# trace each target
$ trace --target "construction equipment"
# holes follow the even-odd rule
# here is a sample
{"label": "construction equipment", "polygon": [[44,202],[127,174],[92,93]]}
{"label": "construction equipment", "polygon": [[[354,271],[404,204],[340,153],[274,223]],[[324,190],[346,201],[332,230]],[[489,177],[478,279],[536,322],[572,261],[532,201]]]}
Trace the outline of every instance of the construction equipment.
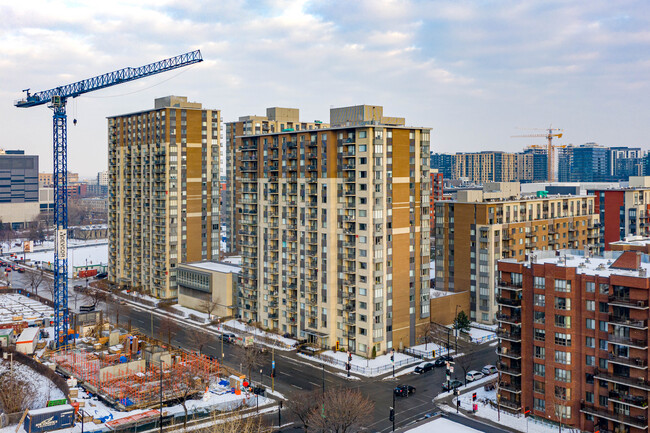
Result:
{"label": "construction equipment", "polygon": [[[546,129],[534,128],[523,128],[521,129],[544,131],[547,133],[537,133],[525,135],[516,135],[511,137],[523,138],[534,137],[543,137],[548,140],[547,149],[547,174],[549,182],[555,181],[554,170],[554,147],[559,147],[553,145],[552,141],[554,137],[561,138],[563,134],[561,129],[559,129],[550,127]],[[542,148],[538,145],[533,145],[532,148]]]}
{"label": "construction equipment", "polygon": [[73,98],[83,94],[197,63],[203,60],[199,49],[184,54],[135,68],[129,67],[52,89],[31,94],[28,89],[23,90],[26,94],[25,98],[15,102],[15,107],[26,108],[47,104],[53,111],[53,151],[54,215],[55,239],[54,262],[54,331],[57,347],[66,343],[69,325],[68,307],[67,266],[67,162],[67,124],[66,105],[68,98]]}

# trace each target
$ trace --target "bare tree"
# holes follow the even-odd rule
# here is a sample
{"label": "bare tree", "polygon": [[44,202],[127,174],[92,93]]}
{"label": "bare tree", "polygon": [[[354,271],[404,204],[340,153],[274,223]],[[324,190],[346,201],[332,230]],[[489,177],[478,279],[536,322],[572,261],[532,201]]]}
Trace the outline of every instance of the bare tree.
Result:
{"label": "bare tree", "polygon": [[470,372],[471,367],[471,363],[472,357],[467,355],[466,355],[459,357],[455,358],[455,362],[462,370],[464,374],[464,379],[465,387],[467,384],[467,374],[469,370]]}
{"label": "bare tree", "polygon": [[358,390],[342,389],[333,389],[326,391],[322,407],[313,409],[308,416],[308,431],[318,432],[341,433],[345,433],[358,432],[371,421],[374,408],[374,403],[370,399],[366,397]]}
{"label": "bare tree", "polygon": [[202,350],[205,345],[212,341],[213,337],[209,334],[205,332],[201,331],[197,331],[190,334],[190,342],[193,346],[197,347],[199,355],[202,354]]}
{"label": "bare tree", "polygon": [[37,394],[36,390],[32,384],[27,381],[22,379],[8,369],[0,374],[0,405],[3,409],[5,413],[10,413],[21,412],[30,407],[34,400]]}
{"label": "bare tree", "polygon": [[210,298],[208,298],[201,302],[200,308],[204,310],[208,314],[209,318],[209,320],[212,320],[213,313],[216,311],[219,305],[219,299],[213,300]]}
{"label": "bare tree", "polygon": [[[171,347],[171,340],[172,334],[175,334],[178,328],[178,324],[172,319],[168,317],[163,317],[160,322],[158,331],[159,333],[159,337],[161,340],[167,337],[167,342],[170,349]],[[153,329],[152,331],[152,336],[154,336]]]}
{"label": "bare tree", "polygon": [[28,271],[28,278],[29,284],[32,290],[35,294],[38,294],[38,288],[44,280],[44,272],[42,269],[39,271]]}
{"label": "bare tree", "polygon": [[54,300],[54,292],[55,290],[54,281],[49,279],[44,279],[44,286],[46,290],[47,293],[50,294],[52,300]]}
{"label": "bare tree", "polygon": [[434,342],[437,328],[433,323],[430,322],[420,328],[420,337],[421,341],[424,341],[425,345],[425,351],[428,350],[428,343]]}
{"label": "bare tree", "polygon": [[196,371],[189,365],[186,364],[178,367],[174,375],[175,387],[179,393],[179,397],[185,413],[183,428],[186,429],[188,413],[186,403],[188,399],[202,392],[205,388],[208,381],[201,373]]}
{"label": "bare tree", "polygon": [[322,394],[322,390],[314,390],[307,395],[301,394],[296,394],[287,400],[287,410],[296,417],[299,419],[302,424],[305,431],[309,429],[308,419],[311,413],[315,410],[317,410],[322,407],[322,402],[323,398]]}
{"label": "bare tree", "polygon": [[92,305],[97,309],[102,302],[106,302],[108,297],[106,293],[100,290],[96,289],[90,289],[84,293],[84,297],[86,301]]}
{"label": "bare tree", "polygon": [[252,379],[251,372],[263,363],[264,357],[262,351],[254,344],[245,347],[242,362],[243,367],[248,371],[247,378]]}

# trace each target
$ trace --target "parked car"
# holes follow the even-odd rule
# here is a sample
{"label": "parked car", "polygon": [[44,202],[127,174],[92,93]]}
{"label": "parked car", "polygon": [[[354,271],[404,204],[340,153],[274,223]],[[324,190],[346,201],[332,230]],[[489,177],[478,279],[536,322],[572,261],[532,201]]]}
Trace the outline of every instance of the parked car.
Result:
{"label": "parked car", "polygon": [[447,361],[453,361],[453,357],[452,357],[448,355],[443,355],[445,356],[441,356],[434,361],[435,368],[436,367],[438,367],[445,366]]}
{"label": "parked car", "polygon": [[107,272],[101,272],[103,273],[99,273],[94,277],[99,280],[100,279],[107,278],[108,275]]}
{"label": "parked car", "polygon": [[491,375],[497,373],[498,371],[497,367],[493,365],[487,365],[483,367],[481,371],[485,376]]}
{"label": "parked car", "polygon": [[412,386],[408,385],[399,385],[394,389],[394,393],[396,396],[407,397],[411,394],[415,394],[416,388]]}
{"label": "parked car", "polygon": [[422,374],[435,368],[435,364],[428,362],[423,364],[422,364],[415,367],[414,372],[417,374]]}
{"label": "parked car", "polygon": [[22,268],[18,268],[17,271],[19,273],[25,273],[25,270]]}
{"label": "parked car", "polygon": [[474,370],[472,370],[466,373],[466,379],[469,383],[470,382],[480,379],[484,377],[484,374],[481,372]]}
{"label": "parked car", "polygon": [[442,387],[442,391],[447,391],[455,389],[460,387],[464,384],[459,380],[452,380],[448,382],[447,381],[443,382]]}
{"label": "parked car", "polygon": [[11,272],[12,270],[12,268],[10,267],[8,267],[4,270],[7,272]]}
{"label": "parked car", "polygon": [[221,337],[225,342],[232,343],[234,342],[236,338],[235,334],[229,333],[223,333],[221,336]]}

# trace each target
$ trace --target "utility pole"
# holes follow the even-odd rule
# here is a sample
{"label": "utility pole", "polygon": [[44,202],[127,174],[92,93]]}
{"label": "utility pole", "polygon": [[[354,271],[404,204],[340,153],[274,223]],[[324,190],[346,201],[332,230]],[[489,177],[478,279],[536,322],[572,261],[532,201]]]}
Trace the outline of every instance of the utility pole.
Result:
{"label": "utility pole", "polygon": [[272,388],[272,392],[274,392],[274,387],[275,369],[274,350],[274,346],[272,346],[272,372],[271,376]]}
{"label": "utility pole", "polygon": [[281,418],[281,412],[283,404],[283,401],[281,400],[279,401],[278,412],[278,421],[279,419],[278,429],[281,429],[282,425]]}
{"label": "utility pole", "polygon": [[322,385],[323,401],[325,397],[325,375],[324,362],[322,365]]}
{"label": "utility pole", "polygon": [[395,406],[396,408],[395,401],[395,393],[393,390],[393,405],[391,408],[391,413],[392,429],[393,433],[395,430]]}

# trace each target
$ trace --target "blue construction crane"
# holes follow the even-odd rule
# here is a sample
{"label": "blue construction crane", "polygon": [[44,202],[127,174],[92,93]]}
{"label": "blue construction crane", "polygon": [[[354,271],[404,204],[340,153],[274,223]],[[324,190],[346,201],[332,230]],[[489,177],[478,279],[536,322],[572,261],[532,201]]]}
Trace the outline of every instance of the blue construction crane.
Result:
{"label": "blue construction crane", "polygon": [[129,67],[56,88],[31,94],[28,89],[23,90],[26,94],[25,99],[16,102],[15,107],[24,108],[47,104],[53,111],[53,160],[54,206],[55,245],[54,256],[54,331],[57,347],[67,343],[69,323],[68,306],[67,218],[67,122],[66,107],[67,99],[76,97],[83,94],[197,63],[203,60],[200,51],[198,50],[135,68]]}

